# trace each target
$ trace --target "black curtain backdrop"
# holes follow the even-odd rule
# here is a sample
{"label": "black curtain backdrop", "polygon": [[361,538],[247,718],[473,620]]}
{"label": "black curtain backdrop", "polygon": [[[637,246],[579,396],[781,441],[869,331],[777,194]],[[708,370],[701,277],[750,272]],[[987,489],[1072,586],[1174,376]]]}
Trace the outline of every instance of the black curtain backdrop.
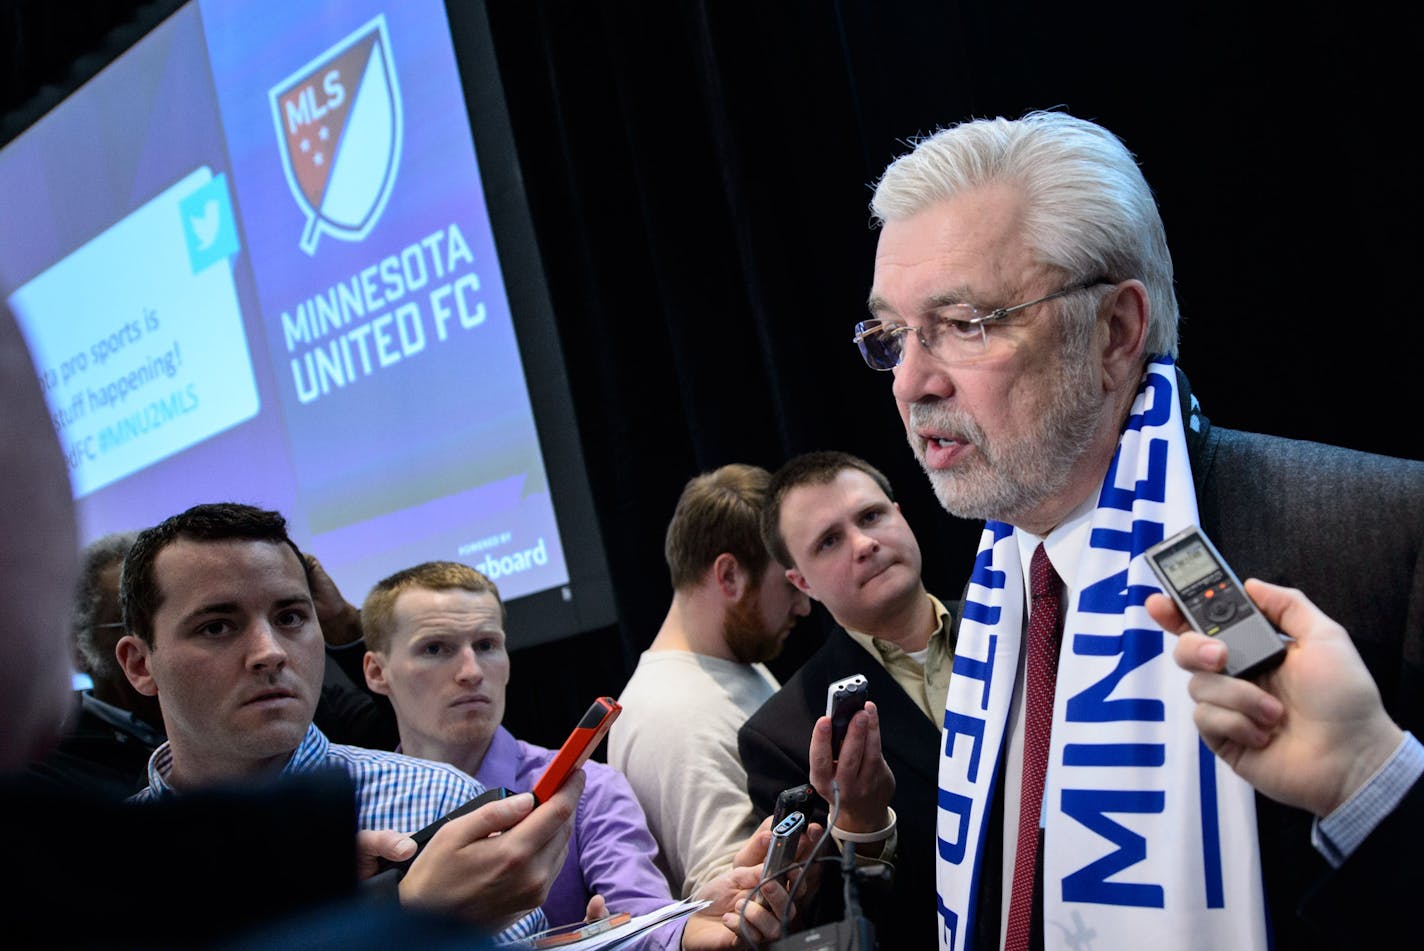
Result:
{"label": "black curtain backdrop", "polygon": [[[944,515],[907,448],[884,375],[866,369],[849,339],[870,285],[876,236],[867,223],[870,185],[912,137],[962,119],[1060,106],[1112,128],[1138,156],[1160,202],[1173,251],[1183,316],[1181,363],[1215,423],[1420,459],[1416,282],[1420,202],[1412,119],[1418,39],[1410,14],[1328,4],[1113,3],[1073,4],[994,0],[760,0],[495,0],[488,14],[568,370],[583,449],[614,579],[621,622],[616,627],[515,653],[507,724],[525,739],[555,745],[595,694],[616,694],[663,618],[670,596],[661,550],[666,521],[687,478],[733,460],[775,467],[790,454],[826,447],[860,454],[887,472],[924,549],[927,586],[942,597],[957,598],[971,563],[979,527]],[[137,4],[49,4],[8,0],[1,25],[8,110],[63,74]],[[774,669],[784,676],[820,643],[826,620],[819,611],[800,627]]]}

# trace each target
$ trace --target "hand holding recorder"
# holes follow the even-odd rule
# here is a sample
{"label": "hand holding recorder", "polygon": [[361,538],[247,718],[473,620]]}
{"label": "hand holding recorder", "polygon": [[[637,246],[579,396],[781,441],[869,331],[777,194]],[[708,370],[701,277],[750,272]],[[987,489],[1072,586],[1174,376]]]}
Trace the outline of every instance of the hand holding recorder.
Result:
{"label": "hand holding recorder", "polygon": [[[882,753],[877,705],[863,697],[863,709],[853,710],[838,757],[834,751],[834,728],[832,716],[824,716],[818,719],[813,729],[809,752],[809,779],[819,795],[830,804],[834,804],[833,777],[839,790],[840,813],[835,822],[836,829],[856,834],[869,834],[886,828],[889,823],[889,805],[895,791],[895,778]],[[837,687],[843,680],[831,685],[830,707],[834,708]]]}
{"label": "hand holding recorder", "polygon": [[[682,940],[682,951],[713,951],[717,949],[762,945],[783,935],[781,922],[793,919],[797,913],[797,905],[815,892],[819,879],[819,868],[815,866],[793,870],[780,879],[762,883],[772,844],[773,819],[769,816],[746,841],[733,859],[733,868],[715,877],[700,887],[694,897],[711,901],[711,906],[688,917]],[[783,853],[788,868],[809,859],[811,848],[824,832],[823,825],[812,822],[803,827],[793,853]],[[794,891],[794,901],[788,890]]]}
{"label": "hand holding recorder", "polygon": [[1285,640],[1250,601],[1236,576],[1205,535],[1195,525],[1189,527],[1148,548],[1144,554],[1145,559],[1186,622],[1200,634],[1218,638],[1227,646],[1225,673],[1242,678],[1255,677],[1280,663],[1285,654]]}
{"label": "hand holding recorder", "polygon": [[1217,639],[1190,630],[1180,609],[1163,595],[1152,595],[1145,604],[1150,615],[1167,631],[1180,634],[1173,656],[1179,666],[1193,673],[1188,690],[1197,704],[1193,719],[1209,747],[1247,781],[1270,798],[1324,817],[1356,791],[1398,747],[1404,735],[1384,710],[1379,692],[1346,632],[1300,592],[1248,578],[1243,589],[1270,622],[1294,638],[1277,667],[1253,681],[1227,675],[1230,650]]}

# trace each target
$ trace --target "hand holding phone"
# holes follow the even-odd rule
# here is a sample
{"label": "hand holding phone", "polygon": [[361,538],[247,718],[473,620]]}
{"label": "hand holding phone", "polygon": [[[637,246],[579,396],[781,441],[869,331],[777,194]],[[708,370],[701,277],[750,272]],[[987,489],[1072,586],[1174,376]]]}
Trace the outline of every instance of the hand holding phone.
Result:
{"label": "hand holding phone", "polygon": [[570,775],[581,767],[606,734],[614,721],[621,712],[621,704],[609,697],[600,697],[595,700],[531,789],[537,803],[544,803],[557,792]]}
{"label": "hand holding phone", "polygon": [[395,861],[382,858],[377,860],[378,873],[397,867],[404,873],[421,853],[438,830],[454,819],[472,812],[484,805],[511,796],[512,792],[503,786],[489,789],[457,807],[410,836],[416,843],[417,849],[408,859]]}
{"label": "hand holding phone", "polygon": [[832,683],[828,688],[827,695],[826,716],[830,717],[832,722],[832,760],[838,759],[848,726],[855,713],[862,709],[869,698],[867,678],[863,675],[855,674]]}

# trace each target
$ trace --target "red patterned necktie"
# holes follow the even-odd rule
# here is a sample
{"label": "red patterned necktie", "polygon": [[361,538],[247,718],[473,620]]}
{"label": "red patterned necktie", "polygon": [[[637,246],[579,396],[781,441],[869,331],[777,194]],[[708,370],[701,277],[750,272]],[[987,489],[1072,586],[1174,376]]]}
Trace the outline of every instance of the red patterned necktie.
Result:
{"label": "red patterned necktie", "polygon": [[1030,938],[1033,894],[1040,834],[1040,819],[1051,730],[1060,634],[1059,602],[1062,583],[1040,543],[1033,555],[1030,568],[1031,609],[1027,632],[1028,657],[1026,675],[1024,716],[1025,734],[1017,845],[1005,947],[1007,951],[1028,951]]}

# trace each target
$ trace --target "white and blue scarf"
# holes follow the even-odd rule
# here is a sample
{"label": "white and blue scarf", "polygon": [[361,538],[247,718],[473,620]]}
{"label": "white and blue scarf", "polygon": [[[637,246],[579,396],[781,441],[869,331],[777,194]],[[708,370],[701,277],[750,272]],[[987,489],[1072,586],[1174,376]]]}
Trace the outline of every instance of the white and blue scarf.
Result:
{"label": "white and blue scarf", "polygon": [[[1150,545],[1198,520],[1173,363],[1168,357],[1150,361],[1097,501],[1065,621],[1055,695],[1051,746],[1044,793],[1044,927],[1045,949],[1265,949],[1267,940],[1252,790],[1208,751],[1194,727],[1186,674],[1172,662],[1170,640],[1146,613],[1142,603],[1158,586],[1142,554]],[[976,951],[973,930],[981,877],[1002,871],[983,867],[986,820],[992,804],[1024,637],[1023,569],[1013,526],[991,521],[985,527],[964,607],[946,707],[937,812],[938,934],[944,951]]]}

